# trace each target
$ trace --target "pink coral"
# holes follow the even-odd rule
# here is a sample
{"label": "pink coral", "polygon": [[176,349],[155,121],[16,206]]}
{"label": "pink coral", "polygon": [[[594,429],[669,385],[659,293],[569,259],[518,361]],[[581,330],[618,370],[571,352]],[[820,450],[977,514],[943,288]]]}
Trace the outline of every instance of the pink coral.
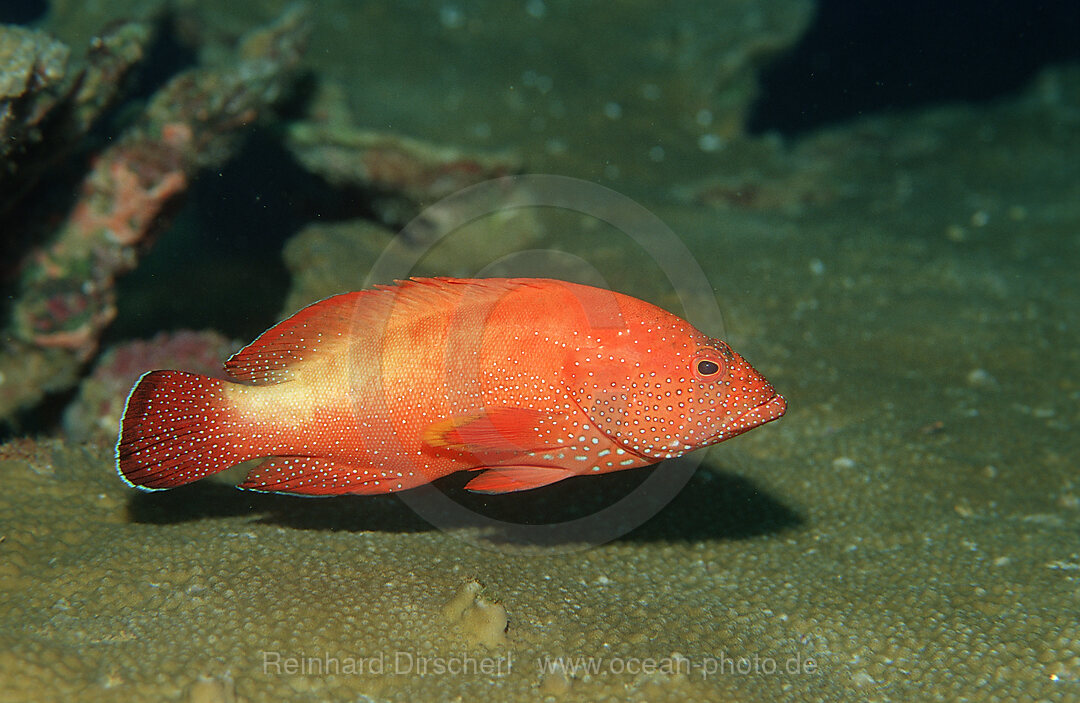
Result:
{"label": "pink coral", "polygon": [[[146,164],[122,153],[112,155],[111,163],[105,164],[106,168],[96,168],[84,186],[85,197],[79,202],[71,219],[84,235],[93,235],[101,231],[113,241],[122,245],[131,245],[141,240],[150,226],[170,199],[183,193],[187,185],[187,177],[181,167],[181,155],[177,153],[170,159],[176,164],[173,170],[146,173]],[[160,157],[169,157],[168,149],[162,147]],[[141,144],[142,152],[150,145]],[[147,157],[144,152],[139,158]]]}
{"label": "pink coral", "polygon": [[65,410],[64,429],[74,439],[113,442],[128,392],[142,374],[154,369],[171,368],[222,378],[224,374],[222,362],[241,345],[213,331],[183,331],[163,332],[148,340],[134,340],[114,346],[103,354],[90,376],[82,383],[77,399]]}

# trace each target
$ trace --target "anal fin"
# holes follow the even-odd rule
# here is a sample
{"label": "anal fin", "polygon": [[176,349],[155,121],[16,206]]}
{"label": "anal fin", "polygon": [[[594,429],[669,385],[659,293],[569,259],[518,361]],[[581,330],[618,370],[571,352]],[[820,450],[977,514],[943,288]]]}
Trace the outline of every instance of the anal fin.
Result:
{"label": "anal fin", "polygon": [[387,476],[384,472],[369,468],[353,466],[318,457],[272,457],[251,470],[238,488],[264,492],[276,492],[312,496],[327,496],[351,494],[369,495],[390,493],[417,485],[416,481]]}
{"label": "anal fin", "polygon": [[536,488],[560,481],[575,475],[572,471],[555,467],[517,466],[504,466],[485,470],[466,484],[465,489],[479,493],[495,494],[511,492]]}

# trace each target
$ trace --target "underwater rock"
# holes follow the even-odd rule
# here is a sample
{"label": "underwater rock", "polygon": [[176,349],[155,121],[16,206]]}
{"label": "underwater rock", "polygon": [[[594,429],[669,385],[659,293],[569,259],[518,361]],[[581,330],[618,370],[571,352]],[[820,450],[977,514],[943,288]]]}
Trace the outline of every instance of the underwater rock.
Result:
{"label": "underwater rock", "polygon": [[74,382],[79,366],[96,352],[98,337],[116,314],[114,283],[116,276],[135,267],[138,252],[186,190],[192,177],[202,169],[222,163],[234,152],[245,129],[282,96],[292,81],[309,30],[305,11],[296,6],[270,26],[255,30],[245,37],[231,62],[197,67],[176,76],[153,96],[142,115],[109,147],[95,156],[81,186],[75,204],[49,244],[31,253],[25,262],[5,346],[0,352],[0,419],[39,400],[45,393],[63,389]]}
{"label": "underwater rock", "polygon": [[443,616],[446,621],[455,625],[471,646],[482,645],[489,649],[506,646],[508,642],[506,635],[509,625],[506,609],[502,604],[488,600],[482,596],[483,586],[474,579],[465,583],[443,608]]}
{"label": "underwater rock", "polygon": [[745,126],[750,109],[759,92],[758,74],[761,67],[771,58],[787,49],[798,40],[810,22],[816,4],[802,0],[762,3],[751,0],[729,0],[725,2],[703,4],[689,12],[692,21],[672,19],[672,37],[663,52],[676,70],[673,82],[687,84],[680,94],[699,95],[708,106],[707,112],[695,114],[695,123],[709,127],[701,142],[703,151],[711,151],[711,146],[745,133]]}
{"label": "underwater rock", "polygon": [[69,47],[45,33],[16,26],[0,25],[0,216],[8,211],[51,165],[68,152],[119,94],[128,71],[142,60],[153,32],[151,23],[133,20],[110,27],[94,38],[85,58],[72,65]]}
{"label": "underwater rock", "polygon": [[16,26],[0,25],[0,83],[0,156],[5,157],[22,143],[17,134],[28,132],[27,127],[35,124],[72,89],[65,80],[70,50],[63,44],[44,33]]}
{"label": "underwater rock", "polygon": [[[722,165],[713,175],[671,190],[684,203],[705,205],[730,212],[776,214],[791,219],[858,206],[880,213],[922,212],[919,223],[932,221],[924,215],[938,202],[971,203],[962,220],[938,223],[943,237],[956,244],[970,243],[1002,222],[1021,222],[1029,216],[1026,209],[1013,203],[1014,195],[1003,191],[991,195],[986,188],[954,177],[956,159],[969,159],[980,164],[979,174],[992,173],[1003,163],[1009,163],[1014,145],[1005,138],[1003,124],[1021,134],[1029,147],[1054,168],[1066,169],[1067,149],[1045,147],[1031,136],[1044,121],[1073,123],[1080,100],[1080,68],[1068,65],[1046,68],[1016,100],[993,105],[987,112],[966,104],[946,105],[908,114],[871,115],[852,124],[821,129],[786,144],[775,138],[738,138],[729,142]],[[891,169],[881,169],[882,162],[892,164]]]}
{"label": "underwater rock", "polygon": [[81,383],[78,396],[66,410],[64,416],[64,430],[70,438],[79,441],[97,441],[114,444],[128,392],[142,374],[155,369],[175,369],[226,379],[222,362],[242,345],[238,342],[228,339],[214,331],[185,331],[163,332],[151,339],[130,341],[108,349],[98,360],[91,375]]}
{"label": "underwater rock", "polygon": [[847,186],[831,169],[828,161],[805,158],[793,153],[778,138],[737,136],[727,143],[721,168],[713,175],[672,189],[675,197],[684,203],[708,206],[724,210],[751,213],[776,213],[789,218],[799,217],[812,208],[830,205],[844,197],[848,192]]}
{"label": "underwater rock", "polygon": [[346,222],[309,225],[287,242],[283,254],[286,265],[292,274],[292,283],[280,317],[291,315],[304,306],[332,295],[363,288],[372,265],[394,238],[394,232],[370,221],[352,220]]}
{"label": "underwater rock", "polygon": [[449,201],[427,209],[422,218],[400,235],[385,227],[363,219],[333,223],[309,225],[289,240],[284,249],[284,260],[294,279],[281,316],[290,315],[302,307],[325,297],[413,276],[450,276],[469,277],[488,268],[486,275],[502,274],[490,266],[504,256],[529,248],[544,236],[545,229],[533,208],[515,208],[496,210],[485,216],[470,220],[458,210],[469,205],[455,201]]}
{"label": "underwater rock", "polygon": [[838,190],[824,175],[821,168],[799,168],[795,166],[786,169],[785,175],[768,175],[757,168],[734,174],[725,174],[711,178],[690,188],[676,190],[676,195],[690,203],[705,205],[725,210],[774,211],[789,217],[797,217],[810,207],[829,204],[839,197]]}
{"label": "underwater rock", "polygon": [[304,167],[339,188],[363,191],[379,220],[390,226],[401,226],[417,215],[423,207],[481,181],[517,173],[521,170],[521,158],[509,152],[483,154],[468,152],[391,133],[364,129],[355,125],[346,107],[339,88],[331,84],[323,88],[315,100],[308,119],[290,124],[287,135],[287,147]]}

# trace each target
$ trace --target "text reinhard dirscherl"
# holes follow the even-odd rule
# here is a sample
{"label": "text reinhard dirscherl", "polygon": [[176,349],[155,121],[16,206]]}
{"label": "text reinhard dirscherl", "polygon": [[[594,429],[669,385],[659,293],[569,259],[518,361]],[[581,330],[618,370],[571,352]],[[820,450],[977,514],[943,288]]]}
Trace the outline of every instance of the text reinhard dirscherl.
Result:
{"label": "text reinhard dirscherl", "polygon": [[[409,651],[381,652],[366,657],[336,656],[327,652],[319,656],[262,651],[262,673],[266,675],[310,676],[475,676],[504,677],[511,673],[514,665],[512,652],[489,657],[465,652],[441,656],[427,655]],[[558,673],[569,677],[652,674],[697,676],[703,679],[727,675],[813,675],[819,670],[815,658],[798,654],[777,658],[755,654],[748,656],[735,656],[722,652],[717,655],[691,659],[677,654],[665,657],[542,656],[534,661],[540,676]]]}
{"label": "text reinhard dirscherl", "polygon": [[372,676],[395,675],[430,676],[454,675],[459,676],[481,675],[499,677],[508,675],[512,669],[512,654],[508,652],[504,655],[494,656],[482,656],[463,652],[445,656],[424,655],[407,651],[398,651],[388,654],[381,652],[367,657],[335,656],[324,652],[322,656],[288,655],[277,651],[262,651],[262,672],[269,675],[292,675],[313,676],[336,675],[368,675]]}

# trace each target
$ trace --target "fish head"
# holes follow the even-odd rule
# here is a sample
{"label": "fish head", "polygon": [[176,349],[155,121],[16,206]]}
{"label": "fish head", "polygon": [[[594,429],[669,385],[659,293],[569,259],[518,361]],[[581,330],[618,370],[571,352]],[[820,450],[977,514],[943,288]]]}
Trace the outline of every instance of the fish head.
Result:
{"label": "fish head", "polygon": [[571,357],[570,394],[598,429],[626,450],[655,460],[677,457],[689,451],[725,440],[783,416],[787,403],[766,379],[724,341],[704,335],[684,321],[673,316],[659,323],[648,320],[591,336],[594,344],[577,350]]}

